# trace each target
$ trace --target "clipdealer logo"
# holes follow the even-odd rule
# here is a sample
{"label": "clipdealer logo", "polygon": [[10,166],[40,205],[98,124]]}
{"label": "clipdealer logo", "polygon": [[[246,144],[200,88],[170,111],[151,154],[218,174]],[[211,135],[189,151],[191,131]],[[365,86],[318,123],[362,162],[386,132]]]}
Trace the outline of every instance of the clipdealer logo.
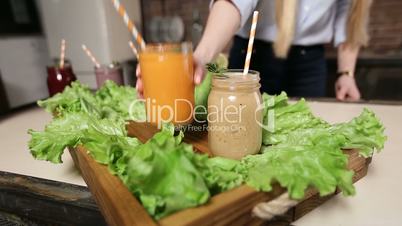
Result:
{"label": "clipdealer logo", "polygon": [[[169,105],[158,105],[155,99],[146,98],[148,99],[137,99],[132,102],[129,107],[129,119],[139,123],[152,122],[158,122],[158,129],[164,124],[174,121],[178,124],[178,129],[192,131],[218,130],[225,131],[230,131],[242,129],[246,129],[245,126],[241,126],[244,112],[248,105],[227,105],[224,107],[222,98],[219,105],[209,105],[209,110],[204,106],[200,105],[193,107],[193,104],[189,101],[185,99],[176,99],[173,106]],[[270,132],[274,132],[275,128],[275,111],[273,108],[275,104],[274,98],[269,98],[267,102],[258,103],[254,113],[254,119],[261,128]],[[177,114],[173,114],[178,111],[179,106],[189,109],[189,115],[185,118],[179,119]],[[214,124],[224,122],[230,124],[226,126],[209,126],[205,124],[207,122]],[[193,121],[200,125],[180,125],[190,121]],[[206,120],[199,119],[198,115],[206,115]],[[267,116],[260,120],[258,116],[260,113]]]}

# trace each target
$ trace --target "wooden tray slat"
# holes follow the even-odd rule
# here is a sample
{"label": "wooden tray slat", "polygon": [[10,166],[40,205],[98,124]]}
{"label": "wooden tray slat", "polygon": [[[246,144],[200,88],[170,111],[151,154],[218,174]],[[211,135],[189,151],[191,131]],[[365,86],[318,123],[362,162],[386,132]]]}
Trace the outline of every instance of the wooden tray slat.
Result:
{"label": "wooden tray slat", "polygon": [[76,165],[80,170],[83,177],[89,189],[93,195],[104,217],[109,225],[124,226],[124,225],[141,226],[146,225],[153,226],[157,225],[138,201],[124,185],[120,179],[110,173],[107,167],[96,162],[87,152],[84,148],[79,147],[69,151],[73,156]]}

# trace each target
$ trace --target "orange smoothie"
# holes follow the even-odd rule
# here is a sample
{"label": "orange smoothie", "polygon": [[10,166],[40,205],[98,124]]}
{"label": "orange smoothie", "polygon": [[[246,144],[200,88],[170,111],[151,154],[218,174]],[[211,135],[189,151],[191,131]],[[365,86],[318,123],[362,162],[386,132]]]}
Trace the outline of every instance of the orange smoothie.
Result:
{"label": "orange smoothie", "polygon": [[147,47],[140,55],[140,62],[141,74],[144,87],[144,97],[146,101],[147,119],[150,122],[159,125],[164,122],[172,122],[179,125],[191,123],[193,119],[194,97],[193,68],[193,62],[191,44],[190,49],[182,50],[184,44],[174,45],[152,45]]}

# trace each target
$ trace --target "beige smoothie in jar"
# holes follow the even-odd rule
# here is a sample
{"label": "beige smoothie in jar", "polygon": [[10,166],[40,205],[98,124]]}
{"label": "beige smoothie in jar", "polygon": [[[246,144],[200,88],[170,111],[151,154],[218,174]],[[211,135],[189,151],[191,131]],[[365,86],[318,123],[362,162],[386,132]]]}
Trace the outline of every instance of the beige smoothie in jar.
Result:
{"label": "beige smoothie in jar", "polygon": [[225,157],[233,159],[240,159],[246,155],[255,154],[260,151],[262,140],[262,98],[259,90],[260,86],[260,80],[259,73],[255,71],[251,71],[244,77],[242,70],[230,70],[220,75],[215,75],[212,81],[212,88],[208,98],[208,139],[209,147],[213,155]]}

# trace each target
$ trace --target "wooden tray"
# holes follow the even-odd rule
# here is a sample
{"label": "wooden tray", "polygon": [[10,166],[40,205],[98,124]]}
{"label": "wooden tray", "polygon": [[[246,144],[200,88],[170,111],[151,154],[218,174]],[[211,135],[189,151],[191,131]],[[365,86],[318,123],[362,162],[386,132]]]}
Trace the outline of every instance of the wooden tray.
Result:
{"label": "wooden tray", "polygon": [[[69,150],[76,165],[80,170],[84,179],[87,184],[108,224],[112,226],[121,226],[125,225],[130,226],[154,226],[159,225],[163,226],[228,225],[260,225],[264,223],[267,225],[282,225],[281,222],[287,224],[301,217],[327,200],[336,194],[320,197],[316,190],[310,189],[306,192],[306,196],[298,205],[291,209],[281,217],[267,223],[258,218],[252,216],[251,211],[256,204],[274,199],[286,190],[278,185],[273,185],[273,191],[268,193],[264,192],[258,192],[251,188],[245,185],[239,187],[212,197],[207,204],[194,208],[187,209],[173,214],[161,219],[157,222],[150,217],[142,206],[118,178],[110,173],[107,167],[96,162],[88,155],[86,150],[82,147]],[[353,179],[354,182],[364,177],[367,173],[369,163],[371,159],[366,159],[359,156],[357,150],[344,150],[349,156],[348,168],[356,172]],[[143,142],[147,141],[157,130],[146,124],[132,123],[128,125],[128,134],[137,138]],[[196,151],[209,153],[206,134],[207,133],[185,134],[185,142],[192,143]]]}

